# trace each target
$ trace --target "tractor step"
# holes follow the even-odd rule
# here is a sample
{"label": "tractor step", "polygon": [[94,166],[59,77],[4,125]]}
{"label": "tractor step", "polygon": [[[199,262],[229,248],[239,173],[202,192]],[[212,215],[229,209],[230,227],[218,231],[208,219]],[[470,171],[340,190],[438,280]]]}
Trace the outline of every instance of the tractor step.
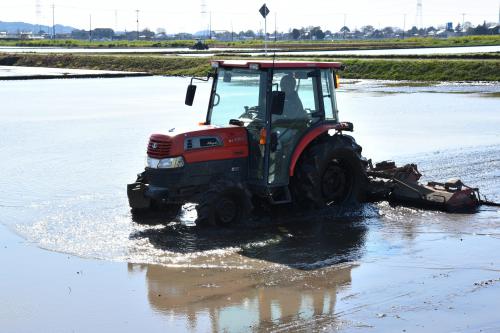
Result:
{"label": "tractor step", "polygon": [[287,186],[283,186],[285,187],[278,187],[274,188],[267,193],[267,195],[269,202],[273,205],[285,204],[290,203],[292,202],[292,198],[289,187]]}

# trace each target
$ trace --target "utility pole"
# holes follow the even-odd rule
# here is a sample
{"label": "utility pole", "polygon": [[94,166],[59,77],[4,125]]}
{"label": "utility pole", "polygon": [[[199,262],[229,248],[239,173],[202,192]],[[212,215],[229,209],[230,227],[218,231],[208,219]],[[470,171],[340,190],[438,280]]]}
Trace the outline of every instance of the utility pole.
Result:
{"label": "utility pole", "polygon": [[465,17],[466,13],[462,13],[462,28],[461,26],[462,32],[464,32]]}
{"label": "utility pole", "polygon": [[92,14],[89,14],[89,42],[92,42]]}
{"label": "utility pole", "polygon": [[209,13],[209,40],[213,39],[212,38],[212,32],[211,17],[211,10]]}
{"label": "utility pole", "polygon": [[267,20],[265,17],[265,27],[264,31],[265,37],[265,54],[267,57]]}
{"label": "utility pole", "polygon": [[41,4],[40,0],[36,0],[35,13],[36,11],[36,24],[37,30],[35,33],[36,35],[40,35],[41,27],[40,28],[41,12]]}
{"label": "utility pole", "polygon": [[348,14],[344,13],[344,17],[343,30],[343,38],[345,41],[346,37],[346,21],[347,15]]}
{"label": "utility pole", "polygon": [[275,44],[277,41],[277,14],[275,11],[275,27],[274,36],[275,34],[274,38],[275,36],[274,40],[275,38]]}
{"label": "utility pole", "polygon": [[265,54],[267,57],[267,16],[269,13],[270,12],[268,8],[265,3],[264,3],[260,9],[259,10],[260,13],[264,19],[265,23],[265,27],[264,31],[265,37],[264,35],[265,45]]}
{"label": "utility pole", "polygon": [[118,29],[118,10],[115,9],[114,14],[115,26],[114,24],[115,35]]}
{"label": "utility pole", "polygon": [[56,37],[55,30],[55,4],[52,4],[52,39],[55,40],[55,35]]}
{"label": "utility pole", "polygon": [[137,40],[139,40],[139,11],[137,8],[136,13],[136,28],[137,36]]}
{"label": "utility pole", "polygon": [[403,29],[403,34],[402,39],[406,38],[405,37],[406,23],[406,14],[407,16],[406,12],[403,16],[404,16]]}

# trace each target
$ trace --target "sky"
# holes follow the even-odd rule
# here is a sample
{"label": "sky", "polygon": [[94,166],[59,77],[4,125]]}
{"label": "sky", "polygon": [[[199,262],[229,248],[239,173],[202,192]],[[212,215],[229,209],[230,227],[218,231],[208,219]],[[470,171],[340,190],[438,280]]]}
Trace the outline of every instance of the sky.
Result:
{"label": "sky", "polygon": [[[0,0],[0,21],[21,21],[35,24],[52,25],[52,5],[54,5],[54,15],[56,24],[62,24],[88,30],[92,18],[92,28],[111,28],[119,31],[136,30],[137,9],[139,12],[139,30],[146,28],[155,31],[162,27],[167,33],[192,32],[208,29],[210,18],[212,30],[225,30],[237,32],[250,29],[256,31],[264,28],[265,23],[258,10],[263,4],[264,0],[247,0],[243,1],[229,0],[193,0],[171,1],[144,0],[138,1],[120,0]],[[389,26],[402,28],[405,23],[406,30],[417,24],[417,0],[349,0],[345,1],[325,0],[309,0],[302,2],[286,0],[269,0],[265,2],[270,11],[267,20],[267,32],[273,32],[276,26],[278,31],[287,31],[291,28],[297,28],[311,26],[321,26],[323,30],[338,31],[345,24],[351,29],[369,25],[379,28]],[[498,22],[500,0],[422,0],[423,25],[436,27],[447,22],[460,23],[465,19],[475,25],[486,22]],[[203,7],[207,14],[201,14]]]}

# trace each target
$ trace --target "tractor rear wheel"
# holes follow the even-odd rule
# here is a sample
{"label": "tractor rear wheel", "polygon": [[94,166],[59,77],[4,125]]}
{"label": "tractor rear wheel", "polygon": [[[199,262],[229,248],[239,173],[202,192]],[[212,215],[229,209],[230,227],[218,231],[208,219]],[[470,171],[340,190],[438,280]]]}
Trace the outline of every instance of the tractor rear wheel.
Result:
{"label": "tractor rear wheel", "polygon": [[361,149],[350,137],[338,136],[328,137],[321,141],[314,144],[305,151],[298,162],[292,182],[292,192],[297,203],[303,206],[313,208],[320,208],[335,205],[343,205],[362,201],[363,195],[367,177],[364,168],[363,160],[360,153]]}
{"label": "tractor rear wheel", "polygon": [[196,208],[198,216],[196,223],[201,226],[206,225],[228,227],[237,224],[242,221],[251,210],[252,206],[249,191],[240,183],[227,180],[215,182],[206,192],[201,194]]}

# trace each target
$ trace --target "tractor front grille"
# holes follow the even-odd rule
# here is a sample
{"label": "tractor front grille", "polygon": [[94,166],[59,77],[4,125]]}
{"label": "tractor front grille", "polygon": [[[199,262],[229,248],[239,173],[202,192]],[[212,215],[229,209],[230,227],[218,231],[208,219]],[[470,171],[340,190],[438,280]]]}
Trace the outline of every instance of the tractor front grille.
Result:
{"label": "tractor front grille", "polygon": [[160,159],[161,158],[169,157],[172,144],[173,143],[169,140],[160,140],[156,138],[150,138],[150,140],[148,144],[147,153],[149,157],[156,158]]}

